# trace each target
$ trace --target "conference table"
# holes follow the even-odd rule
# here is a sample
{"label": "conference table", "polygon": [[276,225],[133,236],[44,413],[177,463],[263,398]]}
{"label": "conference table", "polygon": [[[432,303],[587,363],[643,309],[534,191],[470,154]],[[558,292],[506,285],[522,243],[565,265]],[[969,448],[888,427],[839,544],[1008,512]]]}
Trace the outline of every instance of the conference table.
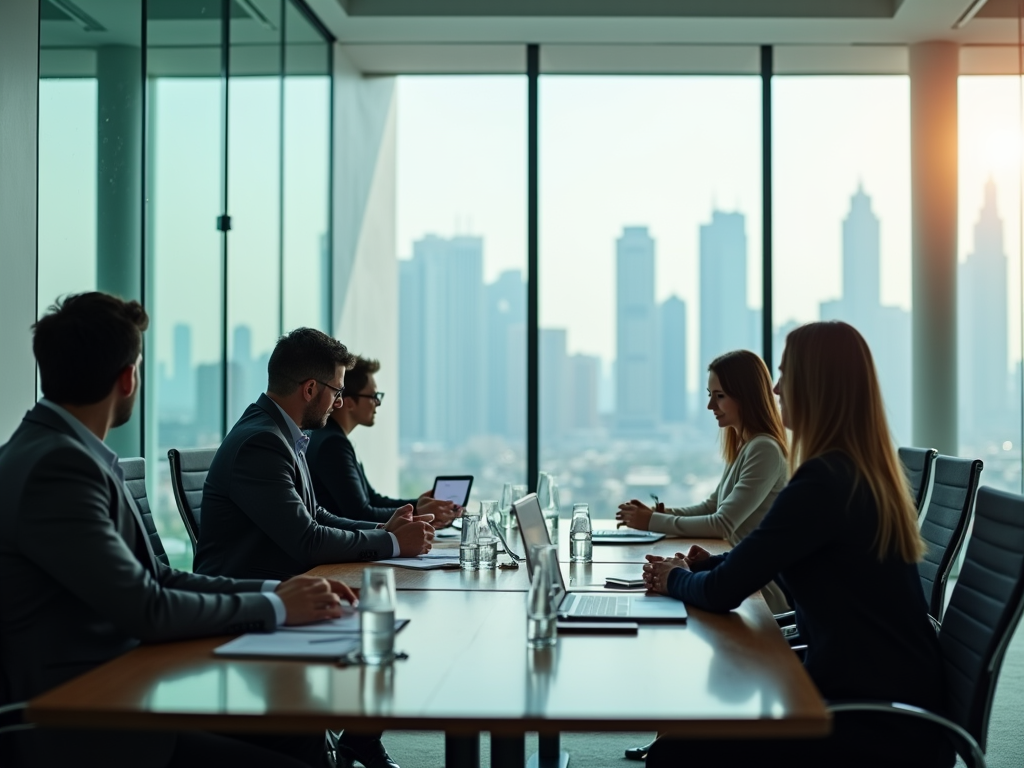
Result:
{"label": "conference table", "polygon": [[[389,666],[374,667],[275,659],[247,660],[215,657],[212,651],[229,637],[142,646],[29,702],[26,718],[44,727],[304,733],[344,729],[372,731],[389,729],[438,730],[446,733],[446,765],[452,768],[477,768],[480,732],[491,733],[491,767],[524,766],[524,735],[530,731],[541,734],[541,757],[558,766],[557,734],[572,731],[656,731],[680,737],[818,737],[828,734],[831,723],[819,693],[782,636],[764,600],[756,593],[727,615],[691,609],[686,625],[642,625],[636,635],[561,635],[555,648],[531,650],[526,647],[526,577],[524,568],[491,572],[419,571],[397,568],[398,617],[411,620],[396,636],[396,649],[409,655]],[[595,545],[593,565],[561,564],[566,581],[601,590],[604,576],[638,574],[645,552],[674,553],[696,543],[714,552],[726,549],[725,542],[673,539],[652,545]],[[365,564],[324,565],[309,571],[358,585]],[[567,560],[567,544],[558,551]]]}

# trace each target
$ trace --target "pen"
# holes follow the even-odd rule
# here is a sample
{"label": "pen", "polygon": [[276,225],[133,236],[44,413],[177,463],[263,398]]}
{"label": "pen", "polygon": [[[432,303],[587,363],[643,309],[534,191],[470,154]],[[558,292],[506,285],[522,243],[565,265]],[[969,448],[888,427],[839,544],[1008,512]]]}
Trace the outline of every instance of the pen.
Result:
{"label": "pen", "polygon": [[355,636],[355,632],[353,632],[348,634],[323,638],[314,639],[307,641],[311,644],[330,642],[351,639]]}
{"label": "pen", "polygon": [[649,494],[654,501],[656,508],[660,503],[660,501],[658,496],[657,495],[652,493],[653,494]]}

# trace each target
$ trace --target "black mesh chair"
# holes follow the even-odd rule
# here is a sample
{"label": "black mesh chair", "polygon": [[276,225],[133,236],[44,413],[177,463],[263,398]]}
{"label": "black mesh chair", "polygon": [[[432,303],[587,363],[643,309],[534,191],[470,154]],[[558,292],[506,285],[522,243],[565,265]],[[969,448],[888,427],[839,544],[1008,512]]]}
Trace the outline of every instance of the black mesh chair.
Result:
{"label": "black mesh chair", "polygon": [[169,560],[157,530],[146,492],[145,475],[145,458],[140,458],[119,459],[119,464],[125,476],[125,484],[141,515],[152,548],[155,556],[166,565],[170,565]]}
{"label": "black mesh chair", "polygon": [[998,675],[1007,647],[1024,611],[1024,497],[988,488],[981,488],[977,494],[974,525],[965,560],[939,632],[947,689],[946,717],[906,704],[882,702],[830,702],[829,708],[833,714],[860,711],[888,712],[897,715],[926,719],[944,726],[958,753],[969,768],[983,768],[989,718]]}
{"label": "black mesh chair", "polygon": [[920,531],[928,547],[924,559],[918,567],[930,614],[936,621],[941,621],[947,580],[961,549],[969,526],[983,464],[980,460],[938,456],[934,465],[934,479],[928,505],[921,518]]}
{"label": "black mesh chair", "polygon": [[922,511],[932,478],[933,465],[938,453],[935,449],[900,447],[898,451],[899,458],[903,466],[904,472],[910,484],[919,516]]}
{"label": "black mesh chair", "polygon": [[171,471],[172,488],[177,507],[191,541],[194,555],[197,546],[201,516],[201,505],[204,482],[217,450],[213,449],[168,450],[168,455]]}

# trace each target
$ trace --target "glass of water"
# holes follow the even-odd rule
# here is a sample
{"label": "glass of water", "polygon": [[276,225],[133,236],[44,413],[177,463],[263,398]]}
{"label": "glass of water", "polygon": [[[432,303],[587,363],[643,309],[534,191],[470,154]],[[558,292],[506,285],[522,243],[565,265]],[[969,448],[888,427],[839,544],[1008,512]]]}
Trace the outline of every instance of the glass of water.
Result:
{"label": "glass of water", "polygon": [[547,494],[547,504],[543,509],[543,513],[550,540],[553,544],[557,545],[559,540],[559,516],[560,512],[559,491],[557,483],[552,478]]}
{"label": "glass of water", "polygon": [[[526,496],[528,492],[527,486],[524,484],[515,484],[512,488],[512,501],[514,502]],[[514,513],[510,513],[510,523],[509,527],[513,529],[517,527],[517,520]]]}
{"label": "glass of water", "polygon": [[527,611],[527,646],[536,649],[549,647],[557,643],[557,607],[554,603],[553,581],[555,576],[551,569],[558,568],[556,548],[552,545],[532,545],[532,556],[536,565],[528,594]]}
{"label": "glass of water", "polygon": [[375,665],[392,663],[394,655],[396,590],[393,569],[389,568],[372,566],[364,569],[359,601],[361,654],[365,663]]}
{"label": "glass of water", "polygon": [[478,545],[478,566],[480,570],[494,570],[497,562],[497,537],[492,533],[491,524],[500,524],[500,520],[496,522],[494,518],[498,513],[498,502],[491,500],[480,501],[480,515],[477,529]]}
{"label": "glass of water", "polygon": [[479,526],[481,517],[479,513],[472,513],[468,512],[463,513],[460,549],[460,565],[463,570],[477,570],[479,566]]}
{"label": "glass of water", "polygon": [[502,491],[500,503],[501,525],[507,529],[512,527],[512,504],[515,499],[513,495],[513,483],[504,483]]}
{"label": "glass of water", "polygon": [[573,512],[570,527],[570,561],[576,563],[592,563],[593,546],[592,527],[589,510],[589,505],[585,503],[578,503],[573,505]]}

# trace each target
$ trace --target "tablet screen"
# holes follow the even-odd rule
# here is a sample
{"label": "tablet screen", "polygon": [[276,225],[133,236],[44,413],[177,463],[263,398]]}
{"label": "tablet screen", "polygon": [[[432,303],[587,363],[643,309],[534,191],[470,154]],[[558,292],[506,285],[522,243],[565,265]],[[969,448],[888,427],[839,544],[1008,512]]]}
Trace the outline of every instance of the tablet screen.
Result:
{"label": "tablet screen", "polygon": [[460,476],[456,477],[436,477],[433,493],[435,499],[451,501],[461,507],[465,507],[467,503],[473,478],[469,476]]}

